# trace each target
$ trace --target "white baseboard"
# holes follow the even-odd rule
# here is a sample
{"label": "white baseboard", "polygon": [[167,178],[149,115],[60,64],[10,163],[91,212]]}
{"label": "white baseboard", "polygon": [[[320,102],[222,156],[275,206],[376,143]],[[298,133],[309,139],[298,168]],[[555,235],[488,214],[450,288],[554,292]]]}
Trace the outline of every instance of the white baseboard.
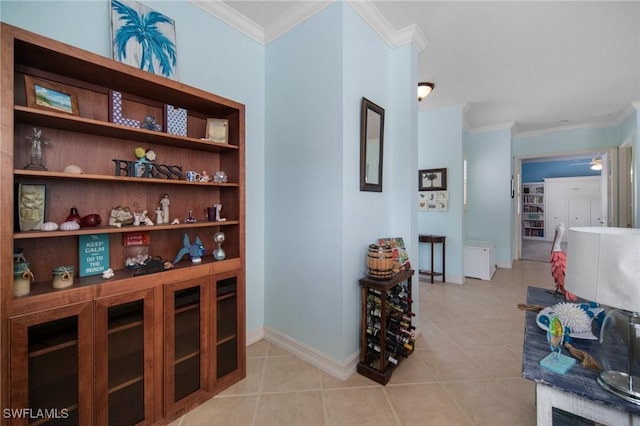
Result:
{"label": "white baseboard", "polygon": [[[360,354],[359,350],[350,356],[346,362],[340,362],[321,352],[278,331],[265,326],[260,332],[251,332],[252,340],[262,334],[265,340],[280,347],[288,352],[313,365],[331,376],[343,381],[348,379],[351,375],[355,373]],[[248,336],[247,342],[251,341]]]}
{"label": "white baseboard", "polygon": [[264,338],[264,329],[262,328],[257,329],[259,330],[255,330],[247,333],[246,338],[246,346],[249,346],[253,344],[258,342]]}
{"label": "white baseboard", "polygon": [[512,269],[513,265],[513,260],[505,262],[498,261],[496,265],[498,268],[511,269]]}

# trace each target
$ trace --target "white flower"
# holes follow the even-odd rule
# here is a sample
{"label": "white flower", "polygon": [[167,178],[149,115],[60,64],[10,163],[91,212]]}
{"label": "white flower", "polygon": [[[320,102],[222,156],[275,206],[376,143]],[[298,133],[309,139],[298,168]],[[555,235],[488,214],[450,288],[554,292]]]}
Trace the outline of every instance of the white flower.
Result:
{"label": "white flower", "polygon": [[146,156],[147,160],[152,161],[153,161],[156,159],[156,155],[154,151],[149,149],[146,152]]}

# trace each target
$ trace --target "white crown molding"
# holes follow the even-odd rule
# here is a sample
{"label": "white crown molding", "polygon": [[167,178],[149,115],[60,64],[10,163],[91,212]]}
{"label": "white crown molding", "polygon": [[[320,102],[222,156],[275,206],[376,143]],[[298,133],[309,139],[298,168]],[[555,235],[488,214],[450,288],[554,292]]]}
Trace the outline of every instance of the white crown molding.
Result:
{"label": "white crown molding", "polygon": [[395,30],[389,22],[371,0],[347,0],[352,7],[389,46],[395,48],[411,42],[417,50],[419,52],[425,48],[427,44],[426,37],[418,26],[414,24],[408,26],[401,30]]}
{"label": "white crown molding", "polygon": [[[301,2],[272,24],[264,28],[220,0],[188,0],[193,4],[253,39],[265,45],[281,36],[335,2],[337,0],[329,0],[307,1]],[[400,30],[395,30],[388,21],[377,8],[372,0],[346,0],[360,15],[369,25],[389,46],[394,48],[410,43],[415,47],[418,52],[422,51],[428,44],[424,34],[418,25],[412,24]]]}
{"label": "white crown molding", "polygon": [[193,4],[219,19],[226,23],[237,30],[243,33],[262,44],[265,44],[265,33],[264,28],[245,16],[221,1],[190,0]]}
{"label": "white crown molding", "polygon": [[514,138],[521,138],[539,136],[550,133],[555,133],[560,132],[577,130],[584,129],[591,129],[609,127],[615,126],[621,123],[617,121],[606,121],[608,122],[594,123],[587,123],[579,124],[571,126],[564,126],[552,127],[543,129],[528,131],[521,132],[515,135],[514,134]]}
{"label": "white crown molding", "polygon": [[315,1],[308,1],[300,2],[294,7],[272,24],[265,28],[264,35],[264,41],[266,45],[292,29],[335,2],[335,0],[317,0]]}
{"label": "white crown molding", "polygon": [[491,125],[473,128],[472,132],[475,133],[489,132],[493,131],[504,130],[508,130],[512,133],[516,125],[515,121],[511,121],[506,123]]}

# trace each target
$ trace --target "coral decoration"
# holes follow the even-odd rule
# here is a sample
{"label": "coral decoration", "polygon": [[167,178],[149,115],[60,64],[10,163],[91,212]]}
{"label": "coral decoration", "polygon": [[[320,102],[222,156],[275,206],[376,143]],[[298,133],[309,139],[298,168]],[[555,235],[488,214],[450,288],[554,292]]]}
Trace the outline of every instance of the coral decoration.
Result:
{"label": "coral decoration", "polygon": [[566,254],[561,251],[553,251],[551,257],[551,273],[555,283],[556,284],[555,293],[560,293],[565,296],[566,300],[575,301],[577,300],[577,296],[572,293],[568,292],[564,287],[565,281],[566,259]]}

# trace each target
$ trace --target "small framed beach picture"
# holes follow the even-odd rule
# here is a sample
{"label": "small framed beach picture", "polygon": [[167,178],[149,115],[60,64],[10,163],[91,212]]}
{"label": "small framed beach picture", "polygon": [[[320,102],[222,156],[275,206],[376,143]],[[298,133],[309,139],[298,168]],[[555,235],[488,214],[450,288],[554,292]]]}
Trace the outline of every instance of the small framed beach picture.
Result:
{"label": "small framed beach picture", "polygon": [[77,115],[79,114],[78,105],[78,101],[76,92],[67,87],[64,87],[55,83],[30,76],[25,75],[25,82],[27,106],[33,108],[37,108]]}
{"label": "small framed beach picture", "polygon": [[222,143],[228,143],[228,119],[207,118],[206,134],[205,138],[211,142]]}

